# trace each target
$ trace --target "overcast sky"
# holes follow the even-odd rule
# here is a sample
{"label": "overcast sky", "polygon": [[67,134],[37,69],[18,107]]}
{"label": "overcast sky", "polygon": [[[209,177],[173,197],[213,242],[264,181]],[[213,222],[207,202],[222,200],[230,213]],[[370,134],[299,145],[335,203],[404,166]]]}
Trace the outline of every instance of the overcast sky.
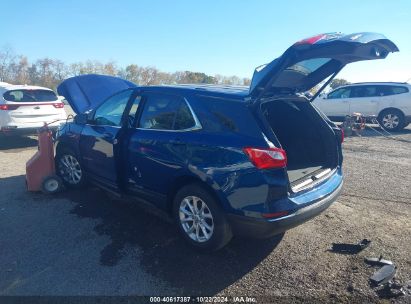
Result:
{"label": "overcast sky", "polygon": [[401,52],[389,55],[387,59],[351,64],[339,75],[352,82],[365,81],[405,81],[411,78],[411,0],[385,1],[354,0],[326,1],[217,0],[197,1],[143,0],[87,1],[40,0],[36,1],[16,0],[10,1],[0,0],[0,46],[11,46],[16,53],[25,55],[32,61],[45,57],[60,59],[68,63],[87,60],[116,61],[119,66],[134,63],[145,66],[154,66],[163,71],[170,72],[185,70],[204,72],[208,74],[236,75],[242,77],[251,77],[255,67],[268,62],[281,55],[284,50],[296,41],[316,34],[328,32],[340,32],[349,33],[369,31],[382,33],[398,45]]}

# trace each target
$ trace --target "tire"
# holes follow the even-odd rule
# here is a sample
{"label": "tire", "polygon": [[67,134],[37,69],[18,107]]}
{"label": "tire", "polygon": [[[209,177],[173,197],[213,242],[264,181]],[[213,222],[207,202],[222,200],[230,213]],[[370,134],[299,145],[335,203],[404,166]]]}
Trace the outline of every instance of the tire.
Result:
{"label": "tire", "polygon": [[173,217],[183,238],[194,247],[198,250],[208,252],[217,250],[225,246],[232,239],[232,231],[223,211],[218,202],[210,192],[205,187],[198,183],[194,183],[185,186],[180,189],[175,196],[173,203]]}
{"label": "tire", "polygon": [[48,176],[43,180],[42,185],[42,192],[46,194],[53,194],[58,192],[61,191],[62,186],[63,184],[62,180],[59,176],[55,175],[51,175],[53,176]]}
{"label": "tire", "polygon": [[65,185],[70,188],[81,188],[86,184],[85,174],[77,155],[72,151],[68,149],[61,149],[56,156],[56,168],[57,174],[62,180]]}
{"label": "tire", "polygon": [[392,131],[394,132],[402,130],[405,126],[405,121],[404,116],[401,111],[394,109],[389,109],[381,112],[378,118],[378,121],[383,128],[388,131]]}

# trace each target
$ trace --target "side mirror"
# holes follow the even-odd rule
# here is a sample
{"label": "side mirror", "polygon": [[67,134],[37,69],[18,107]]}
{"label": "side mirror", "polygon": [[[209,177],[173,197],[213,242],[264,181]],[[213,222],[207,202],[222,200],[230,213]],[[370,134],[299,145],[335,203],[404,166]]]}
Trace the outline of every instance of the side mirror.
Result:
{"label": "side mirror", "polygon": [[88,114],[83,114],[84,113],[80,114],[77,114],[74,118],[74,122],[77,124],[84,125],[88,123],[89,119]]}

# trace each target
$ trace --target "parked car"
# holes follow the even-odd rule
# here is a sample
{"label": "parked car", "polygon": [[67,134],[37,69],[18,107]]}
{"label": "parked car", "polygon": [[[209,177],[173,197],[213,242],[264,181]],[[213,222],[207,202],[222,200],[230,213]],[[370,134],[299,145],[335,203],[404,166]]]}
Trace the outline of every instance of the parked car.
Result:
{"label": "parked car", "polygon": [[157,206],[174,218],[183,237],[198,249],[216,250],[229,242],[233,234],[261,237],[270,237],[298,225],[319,214],[335,201],[343,185],[341,144],[343,136],[341,130],[314,108],[303,93],[340,70],[345,64],[356,61],[383,58],[399,49],[390,41],[380,34],[365,33],[345,36],[341,34],[325,34],[297,42],[278,59],[256,69],[250,87],[238,87],[211,85],[184,85],[140,87],[120,78],[98,75],[85,75],[67,79],[58,88],[59,94],[64,96],[77,114],[73,123],[67,124],[59,130],[56,152],[57,171],[68,186],[80,187],[88,180],[117,195]]}
{"label": "parked car", "polygon": [[411,121],[411,85],[406,83],[382,82],[375,83],[370,82],[366,83],[358,83],[341,86],[327,94],[323,94],[314,100],[314,104],[333,121],[343,121],[346,116],[356,112],[369,117],[377,117],[379,123],[388,131],[399,131],[408,125]]}
{"label": "parked car", "polygon": [[21,85],[14,85],[2,82],[0,85],[0,133],[9,134],[35,134],[38,128],[42,127],[46,123],[51,123],[49,128],[55,129],[67,118],[63,103],[59,100],[54,92],[47,88],[35,86]]}

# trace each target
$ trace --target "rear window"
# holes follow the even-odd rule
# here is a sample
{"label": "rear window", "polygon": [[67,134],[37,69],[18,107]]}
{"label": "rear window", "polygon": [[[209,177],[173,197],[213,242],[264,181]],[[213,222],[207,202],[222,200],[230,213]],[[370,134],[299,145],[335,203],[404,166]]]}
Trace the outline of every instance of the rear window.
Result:
{"label": "rear window", "polygon": [[396,86],[382,85],[383,86],[378,86],[378,91],[380,96],[387,96],[401,94],[406,93],[408,92],[408,88],[400,86]]}
{"label": "rear window", "polygon": [[57,101],[57,97],[55,93],[53,91],[49,90],[43,90],[39,89],[35,90],[21,89],[23,90],[12,90],[8,91],[3,94],[3,98],[7,101],[18,102],[40,102],[53,101]]}
{"label": "rear window", "polygon": [[243,102],[226,99],[215,98],[203,96],[196,96],[207,111],[200,111],[196,112],[204,130],[215,132],[229,132],[238,133],[252,137],[261,137],[261,131],[256,122],[251,112]]}
{"label": "rear window", "polygon": [[313,58],[315,59],[310,59],[299,62],[287,68],[286,71],[295,71],[300,73],[306,76],[314,72],[327,63],[332,59],[329,58]]}
{"label": "rear window", "polygon": [[408,88],[399,86],[393,86],[392,88],[393,94],[401,94],[409,92]]}
{"label": "rear window", "polygon": [[296,63],[288,67],[278,75],[272,86],[278,88],[295,88],[297,89],[310,87],[313,83],[314,85],[319,81],[315,80],[318,74],[322,77],[324,72],[320,70],[327,70],[327,66],[329,66],[336,63],[330,58],[314,58],[312,59],[304,60]]}

